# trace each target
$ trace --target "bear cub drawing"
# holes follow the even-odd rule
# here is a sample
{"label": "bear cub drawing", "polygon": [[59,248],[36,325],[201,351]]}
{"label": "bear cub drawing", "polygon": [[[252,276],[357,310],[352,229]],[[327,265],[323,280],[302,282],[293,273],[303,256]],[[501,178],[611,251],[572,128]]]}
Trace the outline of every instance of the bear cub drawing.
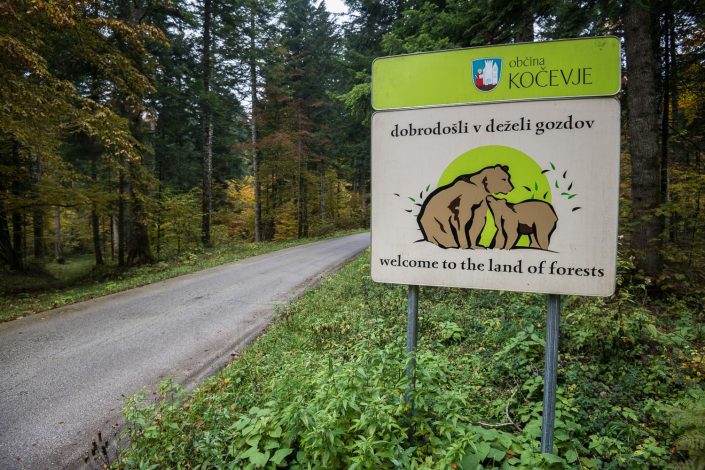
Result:
{"label": "bear cub drawing", "polygon": [[477,249],[482,247],[477,244],[485,223],[487,208],[486,196],[499,193],[507,194],[514,189],[510,177],[507,166],[496,165],[484,168],[476,173],[459,176],[450,184],[438,188],[429,195],[423,205],[418,216],[418,223],[423,235],[424,239],[443,248]]}
{"label": "bear cub drawing", "polygon": [[528,235],[530,239],[530,248],[536,248],[544,250],[548,250],[550,239],[556,227],[558,218],[551,204],[540,200],[529,200],[514,204],[509,203],[505,200],[496,198],[490,195],[485,198],[494,219],[497,231],[491,246],[498,249],[510,249],[514,248],[521,235]]}

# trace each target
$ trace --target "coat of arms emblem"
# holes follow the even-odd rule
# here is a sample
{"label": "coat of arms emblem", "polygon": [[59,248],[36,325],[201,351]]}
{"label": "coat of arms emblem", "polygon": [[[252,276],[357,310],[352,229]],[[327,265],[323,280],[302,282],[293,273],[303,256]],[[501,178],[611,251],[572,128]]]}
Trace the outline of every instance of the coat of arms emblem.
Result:
{"label": "coat of arms emblem", "polygon": [[502,59],[498,58],[484,58],[480,59],[476,59],[472,61],[473,85],[479,90],[485,92],[493,90],[499,82],[501,74],[502,63]]}

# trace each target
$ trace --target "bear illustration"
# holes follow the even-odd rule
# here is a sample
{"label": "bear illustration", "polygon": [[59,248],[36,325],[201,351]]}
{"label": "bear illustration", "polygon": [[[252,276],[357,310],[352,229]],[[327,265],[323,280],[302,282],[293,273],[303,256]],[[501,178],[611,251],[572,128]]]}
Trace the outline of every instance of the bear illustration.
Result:
{"label": "bear illustration", "polygon": [[484,168],[476,173],[459,176],[450,184],[438,188],[429,195],[422,206],[417,220],[425,240],[434,243],[442,248],[453,248],[472,249],[483,248],[478,245],[478,241],[485,224],[487,209],[486,197],[492,194],[501,193],[505,194],[513,190],[507,166],[497,165]]}
{"label": "bear illustration", "polygon": [[497,231],[492,247],[499,249],[510,249],[514,248],[521,235],[529,235],[531,248],[548,249],[551,237],[556,227],[558,218],[551,204],[540,200],[529,200],[514,204],[509,203],[505,200],[495,198],[490,195],[486,199],[494,219]]}

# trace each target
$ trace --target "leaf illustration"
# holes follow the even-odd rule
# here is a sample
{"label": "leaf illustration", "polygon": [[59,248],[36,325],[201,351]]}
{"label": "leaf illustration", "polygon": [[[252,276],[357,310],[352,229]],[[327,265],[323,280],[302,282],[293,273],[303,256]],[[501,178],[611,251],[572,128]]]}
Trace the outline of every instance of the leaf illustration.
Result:
{"label": "leaf illustration", "polygon": [[430,185],[431,184],[427,185],[426,189],[425,190],[427,193],[429,191]]}
{"label": "leaf illustration", "polygon": [[572,199],[577,196],[577,194],[573,194],[569,196],[568,195],[568,199]]}
{"label": "leaf illustration", "polygon": [[416,201],[414,198],[411,197],[409,197],[407,198],[413,202],[417,202]]}
{"label": "leaf illustration", "polygon": [[538,184],[536,181],[534,184],[534,189],[535,191],[538,190]]}
{"label": "leaf illustration", "polygon": [[558,188],[559,188],[558,182],[556,179],[555,183],[555,187]]}
{"label": "leaf illustration", "polygon": [[555,165],[551,162],[550,163],[551,169],[554,170],[556,169]]}
{"label": "leaf illustration", "polygon": [[561,192],[561,195],[566,195],[566,196],[570,194],[567,192]]}
{"label": "leaf illustration", "polygon": [[574,212],[582,208],[580,207],[576,207],[572,209],[572,212]]}

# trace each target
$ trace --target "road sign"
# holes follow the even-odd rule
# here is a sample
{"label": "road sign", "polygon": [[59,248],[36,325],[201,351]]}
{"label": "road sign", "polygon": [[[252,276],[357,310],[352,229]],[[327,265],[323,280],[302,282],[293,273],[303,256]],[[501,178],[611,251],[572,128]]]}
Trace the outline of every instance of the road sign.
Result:
{"label": "road sign", "polygon": [[372,278],[378,282],[549,293],[608,296],[613,293],[615,284],[620,141],[619,104],[613,97],[572,100],[556,100],[446,107],[377,112],[372,120]]}
{"label": "road sign", "polygon": [[372,69],[372,106],[377,110],[533,99],[610,96],[619,92],[621,87],[620,43],[617,37],[590,38],[494,46],[385,57],[375,60]]}

